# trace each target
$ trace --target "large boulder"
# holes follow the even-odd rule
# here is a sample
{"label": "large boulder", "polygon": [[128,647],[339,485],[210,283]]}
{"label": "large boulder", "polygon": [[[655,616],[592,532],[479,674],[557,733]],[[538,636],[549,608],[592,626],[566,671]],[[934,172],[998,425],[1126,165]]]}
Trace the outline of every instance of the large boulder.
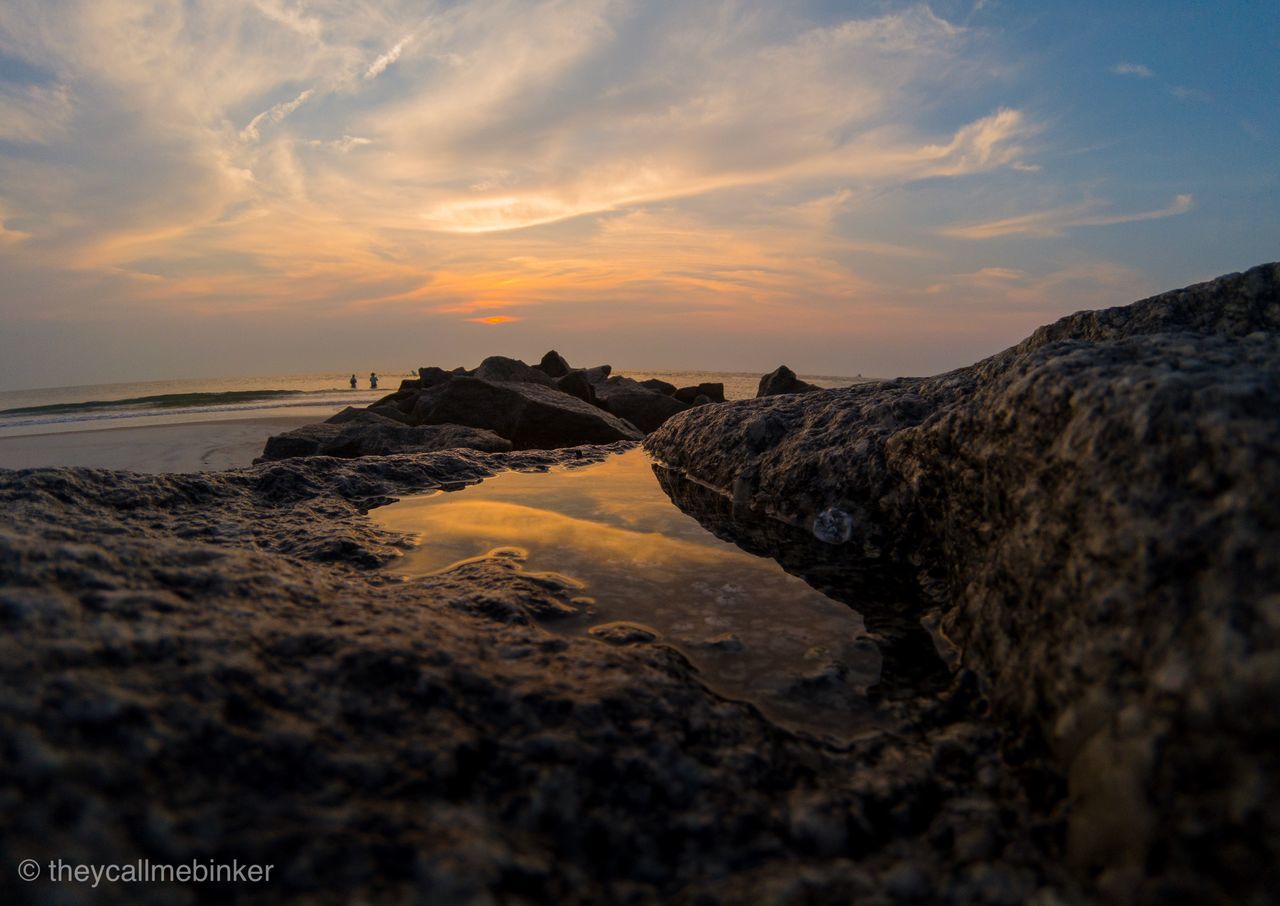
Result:
{"label": "large boulder", "polygon": [[593,405],[597,405],[597,399],[593,386],[587,378],[585,371],[579,369],[571,371],[556,380],[556,387],[562,392],[573,396]]}
{"label": "large boulder", "polygon": [[1067,859],[1103,895],[1116,901],[1261,902],[1280,849],[1280,637],[1280,417],[1280,265],[1271,264],[1115,309],[1073,315],[1041,329],[1021,344],[968,368],[926,379],[906,379],[803,396],[784,395],[691,410],[671,418],[645,445],[659,458],[747,507],[768,511],[842,550],[849,563],[886,564],[914,570],[935,611],[930,618],[964,664],[983,676],[993,706],[1032,745],[1041,738],[1067,785]]}
{"label": "large boulder", "polygon": [[410,426],[366,410],[339,423],[328,422],[311,424],[268,439],[262,455],[254,462],[264,462],[304,456],[328,456],[346,458],[425,452],[462,448],[493,452],[505,452],[511,449],[511,443],[489,431],[456,425]]}
{"label": "large boulder", "polygon": [[615,376],[593,386],[599,404],[618,417],[623,418],[646,433],[654,431],[671,416],[688,408],[686,404],[666,395],[647,389],[634,380]]}
{"label": "large boulder", "polygon": [[554,387],[554,382],[548,374],[521,361],[501,356],[492,356],[483,360],[478,368],[472,373],[472,377],[491,382],[525,382]]}
{"label": "large boulder", "polygon": [[610,365],[600,365],[584,369],[588,381],[594,385],[604,381],[610,376],[612,370]]}
{"label": "large boulder", "polygon": [[458,377],[448,383],[424,392],[418,401],[413,417],[421,424],[455,424],[487,429],[511,441],[515,449],[548,449],[585,444],[603,444],[623,440],[640,440],[644,436],[633,425],[560,390],[535,383],[486,381],[471,377]]}
{"label": "large boulder", "polygon": [[814,385],[800,380],[792,370],[785,365],[781,365],[772,372],[762,376],[758,386],[756,398],[770,396],[812,392],[822,389]]}
{"label": "large boulder", "polygon": [[419,367],[419,383],[420,389],[427,389],[450,380],[455,376],[455,372],[450,372],[435,366]]}

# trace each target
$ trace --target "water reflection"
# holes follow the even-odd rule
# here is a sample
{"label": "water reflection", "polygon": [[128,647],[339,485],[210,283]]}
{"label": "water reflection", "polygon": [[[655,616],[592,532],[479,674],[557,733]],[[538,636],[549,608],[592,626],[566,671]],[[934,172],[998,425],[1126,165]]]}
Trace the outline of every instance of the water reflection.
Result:
{"label": "water reflection", "polygon": [[857,610],[880,649],[884,659],[881,680],[871,691],[877,696],[912,697],[942,688],[950,676],[933,639],[919,622],[924,606],[912,574],[893,565],[857,559],[847,546],[824,544],[803,529],[735,507],[731,498],[683,477],[680,473],[656,463],[651,467],[661,486],[673,503],[715,536],[759,556],[772,558],[787,572],[800,578],[832,599]]}
{"label": "water reflection", "polygon": [[409,577],[438,573],[480,556],[519,557],[530,571],[559,573],[580,585],[588,606],[585,613],[544,623],[548,631],[591,636],[609,644],[641,644],[656,641],[676,646],[697,667],[710,687],[732,697],[748,699],[777,722],[845,738],[870,725],[875,708],[867,690],[881,682],[882,650],[894,651],[896,642],[882,632],[869,636],[860,614],[783,569],[754,542],[745,542],[721,526],[714,502],[697,494],[702,490],[651,464],[638,448],[586,467],[542,473],[507,473],[460,491],[409,499],[374,511],[373,516],[388,528],[416,535],[420,542],[394,568]]}

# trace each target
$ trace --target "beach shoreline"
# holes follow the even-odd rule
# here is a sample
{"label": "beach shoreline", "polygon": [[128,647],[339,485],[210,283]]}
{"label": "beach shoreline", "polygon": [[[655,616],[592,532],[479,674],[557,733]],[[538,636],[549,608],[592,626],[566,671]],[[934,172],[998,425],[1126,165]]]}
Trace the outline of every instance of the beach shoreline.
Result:
{"label": "beach shoreline", "polygon": [[47,467],[81,467],[115,469],[146,473],[199,472],[247,467],[260,454],[268,437],[321,419],[311,414],[181,422],[156,425],[98,428],[0,437],[0,469],[21,469]]}

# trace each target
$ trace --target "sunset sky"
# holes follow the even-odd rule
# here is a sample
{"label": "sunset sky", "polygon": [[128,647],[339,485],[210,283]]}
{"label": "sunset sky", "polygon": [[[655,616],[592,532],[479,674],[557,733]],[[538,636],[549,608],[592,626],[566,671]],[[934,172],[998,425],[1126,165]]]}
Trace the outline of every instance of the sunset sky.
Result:
{"label": "sunset sky", "polygon": [[0,6],[0,389],[119,380],[468,364],[491,352],[535,359],[553,345],[576,364],[761,371],[785,362],[805,373],[928,374],[974,361],[1068,311],[1115,304],[1280,257],[1280,2],[949,0],[945,2],[424,2],[420,0],[5,0]]}

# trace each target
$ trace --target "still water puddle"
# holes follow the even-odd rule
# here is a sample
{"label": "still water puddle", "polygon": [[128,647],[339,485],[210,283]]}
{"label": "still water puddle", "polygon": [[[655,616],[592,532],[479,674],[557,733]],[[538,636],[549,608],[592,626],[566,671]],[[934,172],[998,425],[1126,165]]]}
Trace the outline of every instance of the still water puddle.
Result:
{"label": "still water puddle", "polygon": [[416,536],[417,544],[392,568],[409,578],[439,573],[478,557],[519,557],[529,572],[551,572],[575,581],[586,606],[582,613],[541,624],[552,633],[591,637],[610,644],[663,643],[679,649],[697,668],[708,686],[729,697],[748,700],[779,724],[844,739],[871,725],[872,709],[865,692],[880,679],[881,654],[856,611],[825,596],[766,557],[754,555],[716,537],[675,506],[659,484],[647,455],[637,448],[593,465],[541,473],[505,473],[458,491],[405,499],[371,513],[384,527]]}

